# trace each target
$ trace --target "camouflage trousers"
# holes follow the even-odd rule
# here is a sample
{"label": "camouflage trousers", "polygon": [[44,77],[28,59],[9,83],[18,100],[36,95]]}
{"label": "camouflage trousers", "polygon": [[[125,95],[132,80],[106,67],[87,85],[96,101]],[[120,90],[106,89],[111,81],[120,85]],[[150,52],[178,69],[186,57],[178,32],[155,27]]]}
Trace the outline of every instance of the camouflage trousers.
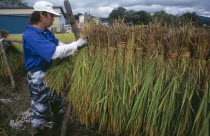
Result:
{"label": "camouflage trousers", "polygon": [[38,129],[43,129],[45,126],[51,114],[51,113],[59,115],[60,114],[64,113],[65,109],[62,103],[62,99],[61,96],[56,95],[56,93],[52,91],[50,91],[49,86],[44,81],[45,72],[41,71],[31,72],[30,70],[27,75],[28,81],[31,97],[31,104],[32,114],[30,118],[31,126]]}

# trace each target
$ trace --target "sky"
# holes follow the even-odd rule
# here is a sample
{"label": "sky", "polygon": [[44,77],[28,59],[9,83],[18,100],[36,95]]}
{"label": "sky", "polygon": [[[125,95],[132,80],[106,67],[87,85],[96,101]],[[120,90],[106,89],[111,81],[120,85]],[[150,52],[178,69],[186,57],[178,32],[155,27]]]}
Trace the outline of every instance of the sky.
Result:
{"label": "sky", "polygon": [[[128,10],[133,10],[138,11],[143,10],[148,12],[152,14],[157,11],[161,11],[162,10],[166,12],[167,13],[175,15],[180,15],[186,12],[196,12],[198,16],[199,15],[210,17],[210,4],[209,0],[69,0],[73,11],[73,14],[81,13],[83,14],[87,12],[94,16],[99,17],[108,17],[111,12],[114,8],[121,7],[123,7]],[[64,0],[44,0],[50,2],[55,6],[62,6],[65,11],[64,4]],[[28,6],[33,6],[34,3],[40,0],[24,0],[30,5]]]}

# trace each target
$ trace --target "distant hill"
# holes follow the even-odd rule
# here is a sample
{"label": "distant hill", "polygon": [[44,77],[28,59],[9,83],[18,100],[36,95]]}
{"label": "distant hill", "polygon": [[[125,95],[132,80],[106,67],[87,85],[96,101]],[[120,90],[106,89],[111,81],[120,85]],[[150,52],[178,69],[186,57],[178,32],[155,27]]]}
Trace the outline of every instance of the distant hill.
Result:
{"label": "distant hill", "polygon": [[210,17],[199,16],[199,17],[201,20],[203,24],[207,24],[210,25]]}

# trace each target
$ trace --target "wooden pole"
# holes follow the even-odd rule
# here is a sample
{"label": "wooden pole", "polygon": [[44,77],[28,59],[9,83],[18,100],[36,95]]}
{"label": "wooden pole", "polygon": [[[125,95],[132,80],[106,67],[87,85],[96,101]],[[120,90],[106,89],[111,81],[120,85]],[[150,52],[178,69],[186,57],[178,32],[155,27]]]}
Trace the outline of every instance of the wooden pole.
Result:
{"label": "wooden pole", "polygon": [[78,39],[80,36],[79,30],[74,17],[70,3],[68,0],[64,0],[64,4],[66,9],[67,14],[67,18],[70,23],[70,24],[72,28],[72,30],[74,34],[76,39]]}
{"label": "wooden pole", "polygon": [[66,130],[68,126],[70,120],[71,124],[73,121],[70,117],[71,109],[71,105],[70,101],[65,112],[64,118],[62,123],[61,136],[66,136]]}
{"label": "wooden pole", "polygon": [[[11,86],[14,90],[15,88],[15,84],[13,75],[11,69],[10,65],[9,65],[5,50],[4,51],[4,47],[1,41],[0,44],[0,45],[3,57],[4,60],[9,74],[11,82]],[[0,39],[2,39],[1,33],[0,35]]]}
{"label": "wooden pole", "polygon": [[[77,24],[76,24],[74,16],[72,10],[70,3],[68,0],[64,0],[64,4],[66,9],[67,14],[67,18],[69,21],[72,28],[72,30],[74,34],[76,39],[78,39],[80,36],[79,30]],[[66,136],[66,131],[68,124],[70,120],[71,105],[70,101],[69,103],[65,113],[63,123],[62,122],[61,136]],[[71,121],[72,123],[72,120]]]}
{"label": "wooden pole", "polygon": [[4,39],[4,41],[11,42],[15,42],[22,43],[22,40],[9,39]]}

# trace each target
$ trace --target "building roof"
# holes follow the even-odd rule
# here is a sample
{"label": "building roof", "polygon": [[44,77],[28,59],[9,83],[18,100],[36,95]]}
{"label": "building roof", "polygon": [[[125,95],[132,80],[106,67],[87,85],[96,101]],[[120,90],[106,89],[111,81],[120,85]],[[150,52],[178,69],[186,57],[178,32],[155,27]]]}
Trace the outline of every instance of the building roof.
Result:
{"label": "building roof", "polygon": [[24,17],[30,17],[30,15],[28,14],[20,14],[22,15],[16,14],[0,14],[0,16],[15,16],[19,17],[17,16]]}
{"label": "building roof", "polygon": [[[15,7],[11,7],[5,8],[7,7],[3,8],[0,8],[0,10],[3,9],[34,9],[31,7],[25,7],[21,8]],[[65,18],[65,14],[63,8],[60,6],[55,6],[52,8],[57,9],[59,8],[64,16]],[[0,14],[3,15],[9,15],[7,14]],[[9,14],[12,15],[16,15],[14,14]],[[23,15],[27,15],[29,14],[25,14]]]}

